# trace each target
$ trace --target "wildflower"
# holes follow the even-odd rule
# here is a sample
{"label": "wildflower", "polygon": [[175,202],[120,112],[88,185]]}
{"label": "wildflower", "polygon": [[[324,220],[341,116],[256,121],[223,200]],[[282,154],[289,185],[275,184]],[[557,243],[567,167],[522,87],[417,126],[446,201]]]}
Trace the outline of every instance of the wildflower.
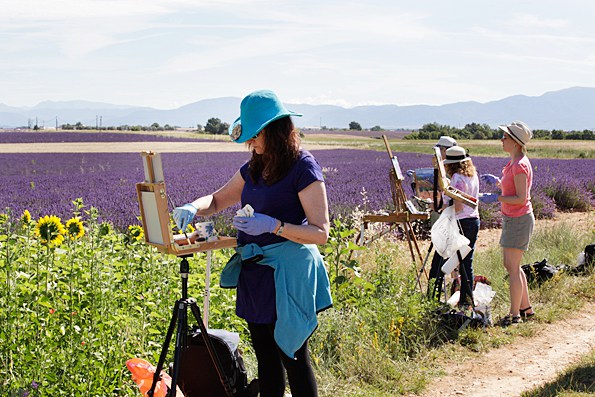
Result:
{"label": "wildflower", "polygon": [[76,217],[69,219],[66,223],[66,231],[71,240],[76,240],[83,236],[84,234],[84,230],[82,222],[80,221],[78,217]]}
{"label": "wildflower", "polygon": [[141,226],[135,225],[130,225],[128,228],[129,235],[132,241],[141,241],[144,237],[144,232]]}
{"label": "wildflower", "polygon": [[25,225],[29,225],[31,221],[31,216],[30,212],[26,209],[25,209],[21,217],[21,222]]}
{"label": "wildflower", "polygon": [[50,314],[54,314],[55,313],[55,309],[51,308],[50,307],[49,312]]}
{"label": "wildflower", "polygon": [[46,215],[45,217],[40,218],[37,224],[35,231],[36,236],[40,238],[41,243],[47,245],[52,244],[56,246],[60,245],[63,242],[66,231],[59,217]]}
{"label": "wildflower", "polygon": [[378,349],[379,347],[379,340],[378,333],[375,331],[373,336],[372,345],[375,349]]}
{"label": "wildflower", "polygon": [[33,389],[38,389],[38,383],[34,381],[32,381],[31,386]]}

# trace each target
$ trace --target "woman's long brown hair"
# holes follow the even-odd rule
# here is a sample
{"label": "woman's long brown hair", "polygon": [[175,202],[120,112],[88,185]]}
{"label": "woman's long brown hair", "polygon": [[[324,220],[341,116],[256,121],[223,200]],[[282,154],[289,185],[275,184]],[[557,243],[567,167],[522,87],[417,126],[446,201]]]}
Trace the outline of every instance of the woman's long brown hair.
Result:
{"label": "woman's long brown hair", "polygon": [[457,163],[445,164],[445,168],[446,172],[450,175],[455,175],[453,174],[458,173],[465,176],[470,177],[474,176],[476,173],[476,169],[474,165],[470,159],[466,161],[458,162]]}
{"label": "woman's long brown hair", "polygon": [[267,185],[271,185],[283,178],[298,158],[300,146],[300,139],[298,133],[295,129],[291,117],[287,116],[270,123],[261,132],[264,136],[265,149],[262,155],[253,152],[252,157],[249,163],[250,177],[255,184],[261,175]]}

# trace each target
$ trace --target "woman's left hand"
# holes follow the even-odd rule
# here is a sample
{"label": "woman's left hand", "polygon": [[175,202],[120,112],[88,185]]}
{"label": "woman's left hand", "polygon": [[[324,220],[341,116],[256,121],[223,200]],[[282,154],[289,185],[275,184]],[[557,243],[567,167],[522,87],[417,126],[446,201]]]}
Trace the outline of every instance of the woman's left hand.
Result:
{"label": "woman's left hand", "polygon": [[233,218],[233,225],[239,230],[247,234],[255,236],[266,233],[273,233],[277,226],[277,219],[264,214],[258,213],[254,213],[254,217],[239,217],[237,216]]}

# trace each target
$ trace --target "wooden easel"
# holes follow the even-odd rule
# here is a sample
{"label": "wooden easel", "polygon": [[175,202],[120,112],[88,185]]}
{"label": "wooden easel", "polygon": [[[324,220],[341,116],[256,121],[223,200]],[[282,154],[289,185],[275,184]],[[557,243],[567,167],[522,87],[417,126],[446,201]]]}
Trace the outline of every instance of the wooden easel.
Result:
{"label": "wooden easel", "polygon": [[[386,215],[379,215],[371,214],[363,216],[363,223],[359,239],[360,245],[366,245],[392,230],[399,224],[403,225],[413,263],[423,263],[423,259],[421,254],[416,236],[412,226],[411,221],[416,220],[426,220],[430,218],[430,213],[418,211],[411,201],[407,199],[402,185],[404,178],[396,155],[393,154],[388,141],[385,135],[382,135],[391,162],[390,181],[392,197],[395,208],[394,211]],[[392,223],[393,225],[387,230],[366,241],[364,236],[368,223],[377,222]],[[421,283],[418,277],[417,282],[422,290]]]}
{"label": "wooden easel", "polygon": [[210,293],[210,274],[212,262],[212,250],[236,247],[237,242],[236,238],[220,236],[214,241],[205,241],[189,240],[185,234],[173,234],[171,230],[170,215],[167,204],[171,201],[167,195],[163,174],[161,158],[159,154],[151,151],[143,151],[141,155],[143,162],[145,177],[144,182],[137,183],[136,187],[140,209],[142,226],[146,243],[155,247],[160,252],[184,258],[200,252],[205,252],[207,265],[205,271],[206,275],[205,288],[203,300],[204,311],[203,320],[208,328]]}

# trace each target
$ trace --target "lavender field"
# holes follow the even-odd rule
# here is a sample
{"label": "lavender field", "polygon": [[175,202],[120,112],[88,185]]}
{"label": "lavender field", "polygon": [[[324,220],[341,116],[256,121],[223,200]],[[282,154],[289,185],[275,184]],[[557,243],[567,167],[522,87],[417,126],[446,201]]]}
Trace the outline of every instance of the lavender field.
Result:
{"label": "lavender field", "polygon": [[[129,225],[138,224],[139,212],[134,184],[143,180],[142,162],[139,153],[23,154],[0,154],[0,212],[10,211],[17,218],[27,208],[35,219],[45,215],[70,216],[72,209],[71,201],[80,196],[86,205],[98,208],[102,220],[112,222],[117,228],[125,228]],[[369,211],[391,208],[391,197],[389,181],[389,159],[385,152],[339,149],[312,151],[324,169],[332,217],[347,215],[358,205]],[[588,210],[595,202],[593,174],[595,160],[567,160],[533,159],[534,175],[533,201],[539,216],[548,217],[552,215],[556,205],[563,210]],[[249,157],[247,153],[202,153],[162,154],[168,192],[177,206],[215,190],[228,180]],[[431,166],[431,156],[412,153],[397,153],[403,171]],[[499,175],[507,160],[502,158],[473,157],[479,172]],[[496,207],[485,207],[486,226],[498,223]],[[220,225],[230,223],[229,219],[237,208],[232,208],[216,219]],[[481,185],[482,192],[494,191],[494,186]],[[406,194],[411,194],[409,183],[405,183]]]}
{"label": "lavender field", "polygon": [[138,134],[122,132],[107,132],[103,133],[97,132],[37,132],[9,131],[7,132],[0,132],[0,143],[39,143],[86,142],[167,142],[171,141],[184,142],[210,142],[210,140],[190,137],[175,137],[152,134]]}

